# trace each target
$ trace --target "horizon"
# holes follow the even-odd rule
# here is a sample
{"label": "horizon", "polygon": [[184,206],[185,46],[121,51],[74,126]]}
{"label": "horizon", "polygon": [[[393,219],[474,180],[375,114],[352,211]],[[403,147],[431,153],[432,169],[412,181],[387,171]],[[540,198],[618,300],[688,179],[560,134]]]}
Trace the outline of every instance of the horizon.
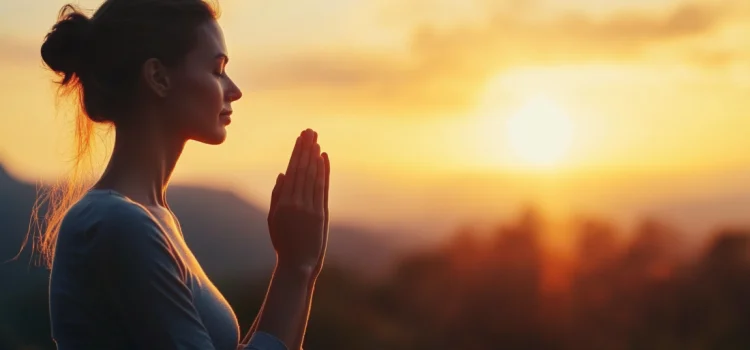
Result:
{"label": "horizon", "polygon": [[[668,176],[655,179],[642,173],[641,186],[633,186],[637,181],[626,182],[630,189],[623,190],[605,183],[596,185],[594,191],[619,190],[629,192],[630,196],[593,195],[586,198],[597,198],[603,201],[582,199],[570,208],[560,208],[561,204],[552,198],[561,194],[545,187],[535,192],[542,195],[536,198],[526,196],[522,190],[512,194],[513,200],[490,209],[489,213],[481,211],[487,207],[484,202],[467,205],[469,200],[488,195],[484,189],[475,189],[464,195],[463,210],[449,214],[435,215],[443,206],[450,209],[451,201],[430,201],[427,193],[410,199],[426,207],[420,212],[421,216],[406,218],[394,214],[414,203],[405,197],[395,207],[390,203],[379,203],[364,209],[389,214],[383,216],[392,220],[366,220],[356,209],[342,213],[337,212],[333,219],[333,224],[383,234],[380,239],[389,240],[407,231],[411,237],[397,239],[400,243],[429,245],[447,242],[463,229],[470,228],[482,236],[491,234],[495,228],[514,221],[527,210],[531,209],[540,214],[545,223],[541,238],[545,246],[559,253],[568,254],[576,241],[573,234],[580,229],[580,223],[590,220],[611,223],[621,239],[629,239],[640,230],[640,225],[651,220],[664,224],[682,234],[681,243],[690,249],[700,249],[706,240],[722,230],[750,228],[750,223],[742,208],[750,205],[750,185],[744,193],[738,193],[720,181],[705,188],[691,191],[685,189],[694,188],[706,176],[701,174],[679,181]],[[218,182],[194,180],[190,181],[172,181],[171,185],[186,188],[198,188],[231,193],[261,211],[265,211],[267,206],[263,195],[243,188],[230,181]],[[640,195],[638,191],[660,186],[667,183],[676,187],[681,196]],[[715,178],[730,180],[750,177],[750,169],[713,172]],[[14,180],[27,185],[49,185],[51,181],[35,182],[18,175],[0,160],[0,166]],[[579,181],[573,187],[592,184],[573,176],[567,181]],[[492,175],[484,174],[485,181],[496,180]],[[527,186],[532,186],[537,182],[526,179]],[[736,207],[737,202],[746,204],[742,207]],[[406,210],[407,216],[415,214]],[[503,187],[494,191],[504,192]],[[568,193],[563,198],[573,197]],[[453,194],[464,189],[457,189]]]}

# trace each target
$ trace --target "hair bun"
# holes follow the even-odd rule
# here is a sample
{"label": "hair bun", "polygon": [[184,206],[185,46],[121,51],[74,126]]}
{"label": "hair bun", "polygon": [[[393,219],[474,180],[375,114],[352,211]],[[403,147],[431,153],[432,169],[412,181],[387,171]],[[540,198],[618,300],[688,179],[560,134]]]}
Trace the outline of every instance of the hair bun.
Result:
{"label": "hair bun", "polygon": [[85,15],[77,10],[72,5],[67,5],[61,10],[58,22],[54,25],[52,29],[46,36],[41,48],[41,56],[45,63],[53,70],[58,73],[63,75],[63,84],[67,83],[75,75],[80,75],[85,50],[87,46],[87,40],[91,25],[91,20]]}

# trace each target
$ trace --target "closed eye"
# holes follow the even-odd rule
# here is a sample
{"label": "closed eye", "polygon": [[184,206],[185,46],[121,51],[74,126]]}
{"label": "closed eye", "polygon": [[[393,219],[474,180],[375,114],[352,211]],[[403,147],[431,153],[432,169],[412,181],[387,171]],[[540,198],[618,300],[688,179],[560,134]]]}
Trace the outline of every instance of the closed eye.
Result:
{"label": "closed eye", "polygon": [[223,76],[227,73],[225,71],[226,63],[227,65],[229,59],[228,58],[226,54],[221,53],[215,56],[216,61],[219,66],[217,70],[213,73],[218,76]]}

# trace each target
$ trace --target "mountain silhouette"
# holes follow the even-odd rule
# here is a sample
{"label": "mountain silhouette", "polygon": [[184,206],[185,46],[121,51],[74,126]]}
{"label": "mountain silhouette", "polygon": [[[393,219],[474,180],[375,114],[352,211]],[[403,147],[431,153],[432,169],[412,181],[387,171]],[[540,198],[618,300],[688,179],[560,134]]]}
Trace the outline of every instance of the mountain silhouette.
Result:
{"label": "mountain silhouette", "polygon": [[[181,222],[186,241],[210,278],[245,316],[260,302],[266,279],[272,271],[275,255],[267,231],[267,208],[262,209],[244,200],[233,192],[200,187],[172,185],[168,191],[169,204]],[[27,243],[20,255],[16,258],[29,229],[32,208],[37,194],[37,186],[17,179],[0,164],[0,349],[11,349],[30,341],[42,341],[49,348],[54,348],[49,337],[48,306],[46,301],[48,296],[49,270],[36,264],[31,259],[31,243]],[[361,276],[374,278],[384,275],[405,246],[393,240],[407,235],[369,231],[356,227],[336,225],[335,218],[330,227],[330,235],[325,269],[351,269]]]}
{"label": "mountain silhouette", "polygon": [[[206,272],[213,280],[224,281],[231,279],[253,279],[271,272],[276,257],[268,235],[266,219],[268,209],[262,209],[244,200],[233,192],[200,187],[173,185],[168,189],[168,199],[183,228],[186,240]],[[29,227],[31,211],[37,193],[36,186],[16,179],[0,165],[0,298],[7,294],[20,293],[41,283],[47,283],[48,271],[31,263],[30,258],[31,244],[27,245],[18,259],[6,262],[18,253]],[[402,249],[392,238],[398,235],[371,232],[355,227],[337,225],[331,222],[329,243],[326,263],[353,269],[366,276],[377,276],[390,267]]]}

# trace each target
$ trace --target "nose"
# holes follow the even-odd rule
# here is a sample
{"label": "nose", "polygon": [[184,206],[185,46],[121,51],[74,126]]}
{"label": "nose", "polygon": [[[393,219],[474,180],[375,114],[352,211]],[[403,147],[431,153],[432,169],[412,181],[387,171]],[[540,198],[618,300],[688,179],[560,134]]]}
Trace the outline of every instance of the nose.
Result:
{"label": "nose", "polygon": [[242,93],[238,86],[231,79],[227,79],[229,84],[226,94],[226,98],[231,102],[238,100],[242,97]]}

